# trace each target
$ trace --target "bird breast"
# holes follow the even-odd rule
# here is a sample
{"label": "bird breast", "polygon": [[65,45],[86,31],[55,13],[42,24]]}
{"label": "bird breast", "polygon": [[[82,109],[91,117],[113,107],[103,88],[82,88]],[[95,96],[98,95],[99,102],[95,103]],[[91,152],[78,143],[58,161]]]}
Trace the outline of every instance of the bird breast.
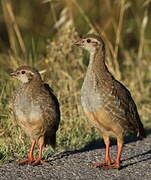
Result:
{"label": "bird breast", "polygon": [[42,111],[40,107],[40,105],[39,105],[37,100],[32,98],[32,97],[25,94],[22,94],[18,93],[14,101],[14,111],[16,118],[20,121],[25,121],[30,122],[38,121],[43,118],[40,116],[42,115]]}
{"label": "bird breast", "polygon": [[97,109],[102,107],[103,105],[103,97],[101,95],[101,91],[100,89],[98,90],[94,75],[92,74],[87,74],[84,80],[84,81],[81,91],[81,101],[83,108],[90,112],[95,112],[96,110]]}

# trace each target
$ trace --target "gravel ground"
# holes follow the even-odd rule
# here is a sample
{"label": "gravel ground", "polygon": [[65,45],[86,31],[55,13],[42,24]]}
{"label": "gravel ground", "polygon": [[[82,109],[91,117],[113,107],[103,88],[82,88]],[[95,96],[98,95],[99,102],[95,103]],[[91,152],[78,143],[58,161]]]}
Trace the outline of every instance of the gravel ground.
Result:
{"label": "gravel ground", "polygon": [[[151,180],[151,137],[148,137],[147,139],[130,142],[127,142],[124,147],[124,150],[122,156],[122,167],[119,171],[118,169],[106,170],[92,167],[89,162],[93,162],[103,160],[104,154],[104,145],[100,144],[101,148],[91,146],[91,148],[84,148],[79,150],[64,152],[52,157],[48,157],[48,161],[54,165],[47,166],[41,165],[34,167],[27,165],[19,166],[15,164],[15,162],[6,164],[0,167],[0,180],[59,180]],[[113,145],[111,148],[112,156],[115,156],[117,146]]]}

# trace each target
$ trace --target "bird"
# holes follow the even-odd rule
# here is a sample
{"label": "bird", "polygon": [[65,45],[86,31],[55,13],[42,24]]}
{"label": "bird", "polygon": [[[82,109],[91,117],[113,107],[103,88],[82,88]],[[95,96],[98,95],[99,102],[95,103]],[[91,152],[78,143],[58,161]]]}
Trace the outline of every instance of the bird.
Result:
{"label": "bird", "polygon": [[[74,45],[78,46],[88,51],[90,55],[90,58],[83,84],[81,90],[81,103],[85,113],[87,117],[90,121],[96,128],[103,138],[105,145],[106,149],[105,154],[105,160],[102,162],[95,162],[91,164],[96,167],[111,169],[112,168],[121,168],[121,161],[120,161],[124,143],[124,136],[132,133],[138,135],[142,137],[146,137],[145,131],[138,112],[137,107],[133,99],[129,90],[111,74],[105,62],[106,55],[105,44],[102,38],[95,34],[87,34],[79,40],[74,43]],[[114,136],[117,140],[117,146],[118,148],[115,160],[112,160],[110,154],[110,138]]]}
{"label": "bird", "polygon": [[[47,145],[51,145],[55,149],[56,141],[56,133],[58,129],[60,121],[60,107],[59,102],[57,98],[54,94],[53,91],[47,83],[43,82],[40,74],[37,69],[29,66],[20,66],[14,71],[10,73],[11,77],[20,81],[22,85],[18,87],[14,93],[13,100],[13,112],[16,119],[21,128],[23,129],[26,135],[30,138],[31,142],[31,146],[30,150],[28,154],[28,158],[17,162],[18,165],[22,164],[27,163],[34,166],[39,164],[48,165],[49,163],[42,160],[43,148]],[[35,160],[33,154],[34,149],[37,144],[39,149],[38,156]]]}

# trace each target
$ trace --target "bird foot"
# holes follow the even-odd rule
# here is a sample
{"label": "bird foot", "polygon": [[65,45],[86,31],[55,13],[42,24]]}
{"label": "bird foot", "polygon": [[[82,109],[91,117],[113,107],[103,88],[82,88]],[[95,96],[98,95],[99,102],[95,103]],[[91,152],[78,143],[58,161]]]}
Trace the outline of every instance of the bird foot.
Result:
{"label": "bird foot", "polygon": [[49,163],[42,160],[42,159],[38,159],[36,160],[32,163],[30,164],[31,166],[42,165],[51,165]]}
{"label": "bird foot", "polygon": [[33,158],[29,158],[27,159],[26,159],[16,162],[17,165],[26,164],[24,163],[29,163],[29,164],[33,162],[35,160]]}
{"label": "bird foot", "polygon": [[111,160],[107,160],[103,162],[97,162],[91,163],[91,165],[97,168],[99,167],[100,168],[101,167],[108,166],[112,164],[112,161]]}
{"label": "bird foot", "polygon": [[115,163],[108,165],[103,166],[103,169],[120,169],[121,165],[120,167],[120,163],[115,162]]}

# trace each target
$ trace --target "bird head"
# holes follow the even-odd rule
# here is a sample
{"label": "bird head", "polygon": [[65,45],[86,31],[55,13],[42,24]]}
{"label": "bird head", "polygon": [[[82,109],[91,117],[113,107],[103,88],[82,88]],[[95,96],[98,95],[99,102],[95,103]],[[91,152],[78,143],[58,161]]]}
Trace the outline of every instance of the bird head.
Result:
{"label": "bird head", "polygon": [[98,36],[94,34],[89,34],[87,35],[86,35],[80,40],[74,43],[74,45],[81,47],[85,49],[91,53],[93,53],[98,49],[102,48],[103,50],[104,46],[104,43],[102,39]]}
{"label": "bird head", "polygon": [[18,68],[15,70],[16,71],[10,73],[10,77],[11,76],[16,79],[20,80],[22,83],[26,83],[30,82],[34,80],[41,80],[41,77],[38,71],[34,68],[27,66],[22,66]]}

